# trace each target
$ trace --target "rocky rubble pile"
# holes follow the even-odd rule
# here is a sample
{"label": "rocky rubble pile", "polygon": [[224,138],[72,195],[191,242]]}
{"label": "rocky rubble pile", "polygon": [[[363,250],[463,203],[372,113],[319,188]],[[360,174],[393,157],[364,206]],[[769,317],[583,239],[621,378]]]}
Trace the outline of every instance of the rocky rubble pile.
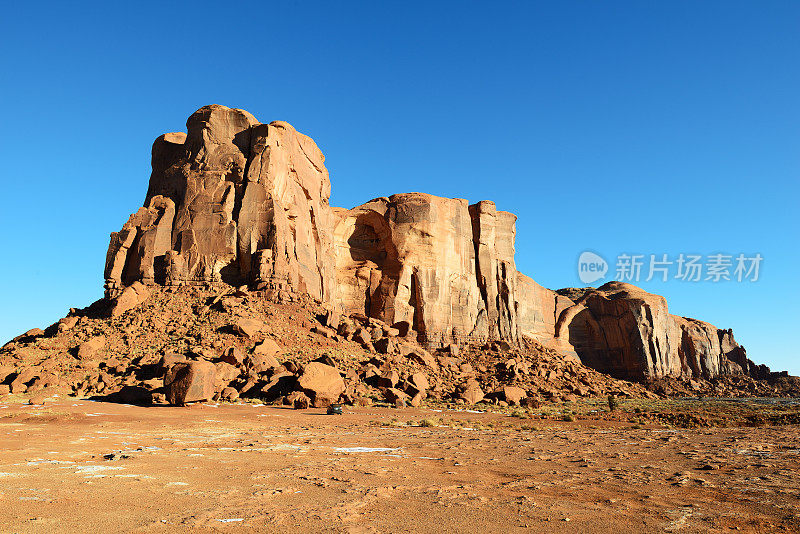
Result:
{"label": "rocky rubble pile", "polygon": [[[500,340],[480,345],[449,345],[432,353],[419,344],[408,323],[387,324],[361,314],[341,314],[306,297],[284,294],[278,303],[270,301],[261,292],[230,288],[219,292],[198,286],[154,288],[144,302],[125,312],[116,314],[108,301],[99,301],[85,310],[71,310],[69,315],[44,330],[33,329],[0,348],[0,394],[68,393],[130,403],[169,403],[178,405],[197,401],[250,399],[289,404],[299,408],[327,406],[334,403],[407,405],[418,406],[424,402],[479,403],[536,406],[542,403],[568,401],[584,397],[655,397],[642,385],[615,379],[584,366],[580,361],[527,339],[519,347]],[[767,386],[747,377],[727,377],[728,382],[685,382],[675,381],[670,391],[661,383],[653,385],[660,394],[681,394],[696,384],[732,395],[741,391],[731,380],[741,380],[746,392],[762,392]],[[771,388],[771,395],[786,393]]]}
{"label": "rocky rubble pile", "polygon": [[794,397],[800,395],[800,378],[788,375],[788,373],[775,373],[766,379],[757,379],[744,375],[722,376],[713,381],[703,380],[682,380],[671,378],[662,378],[646,382],[647,389],[665,397]]}

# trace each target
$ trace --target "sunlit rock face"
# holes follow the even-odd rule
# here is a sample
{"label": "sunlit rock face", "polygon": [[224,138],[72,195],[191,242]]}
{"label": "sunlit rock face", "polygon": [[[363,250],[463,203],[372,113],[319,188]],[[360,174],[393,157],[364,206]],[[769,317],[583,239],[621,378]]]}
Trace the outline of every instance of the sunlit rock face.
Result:
{"label": "sunlit rock face", "polygon": [[490,200],[476,203],[419,193],[407,193],[378,198],[351,209],[329,207],[331,186],[323,155],[312,139],[280,120],[264,125],[246,111],[211,104],[189,116],[186,133],[168,133],[157,138],[152,147],[152,172],[144,204],[111,238],[105,267],[106,297],[115,300],[119,314],[149,294],[145,286],[219,283],[264,290],[265,298],[290,299],[302,294],[349,313],[358,313],[394,324],[430,347],[497,340],[518,343],[524,336],[581,359],[585,364],[618,377],[639,380],[667,376],[712,378],[721,374],[745,373],[758,377],[769,375],[769,369],[752,363],[730,333],[698,320],[669,315],[666,300],[625,283],[611,282],[601,287],[552,291],[517,271],[515,261],[516,215],[498,210]]}
{"label": "sunlit rock face", "polygon": [[515,296],[517,274],[514,259],[515,215],[496,211],[493,203],[485,201],[471,206],[464,199],[449,199],[421,193],[407,193],[373,200],[352,210],[336,210],[337,222],[334,233],[338,295],[337,303],[346,311],[363,313],[391,323],[407,322],[415,332],[419,341],[432,344],[500,339],[516,342],[519,336]]}
{"label": "sunlit rock face", "polygon": [[214,105],[201,108],[187,119],[187,133],[164,134],[155,141],[152,152],[152,172],[144,207],[131,217],[119,232],[112,234],[105,270],[107,295],[113,297],[137,279],[147,283],[173,284],[201,282],[226,282],[233,285],[252,283],[277,290],[305,293],[319,300],[331,300],[333,287],[332,211],[329,206],[330,184],[322,153],[311,139],[284,122],[262,124],[246,111]]}

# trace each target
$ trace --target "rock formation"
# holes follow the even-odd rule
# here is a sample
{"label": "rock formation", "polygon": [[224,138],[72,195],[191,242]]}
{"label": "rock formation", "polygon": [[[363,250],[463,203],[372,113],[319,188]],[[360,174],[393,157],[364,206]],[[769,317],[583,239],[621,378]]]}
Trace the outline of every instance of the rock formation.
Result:
{"label": "rock formation", "polygon": [[669,376],[685,378],[714,378],[720,375],[746,373],[755,377],[769,375],[769,368],[760,368],[747,359],[745,350],[734,341],[730,330],[721,330],[706,322],[669,314],[666,301],[663,297],[649,293],[629,284],[618,282],[610,282],[597,289],[592,288],[559,290],[560,296],[573,298],[575,304],[561,311],[555,329],[556,337],[572,346],[585,364],[616,377],[632,380],[640,380]]}
{"label": "rock formation", "polygon": [[336,264],[337,302],[346,312],[360,312],[388,323],[406,323],[416,332],[418,340],[430,344],[498,339],[516,341],[519,335],[515,307],[516,268],[514,262],[515,215],[505,212],[497,212],[493,203],[486,201],[470,206],[464,199],[448,199],[420,193],[408,193],[373,200],[357,208],[336,211],[337,221],[334,233]]}
{"label": "rock formation", "polygon": [[490,200],[476,203],[418,193],[399,194],[375,199],[353,209],[329,208],[330,184],[323,155],[312,140],[284,122],[262,124],[246,111],[214,105],[201,108],[187,119],[187,133],[164,133],[152,146],[152,172],[144,204],[111,239],[105,268],[106,296],[113,301],[111,314],[120,315],[148,298],[147,286],[220,283],[265,290],[265,298],[282,300],[305,294],[339,312],[377,319],[431,348],[453,344],[501,341],[517,345],[524,335],[568,355],[576,355],[587,365],[618,377],[639,380],[665,376],[713,378],[721,374],[745,373],[757,377],[770,372],[750,362],[730,332],[696,320],[670,315],[664,298],[626,284],[610,283],[596,289],[550,291],[517,271],[515,261],[516,215],[498,210]]}
{"label": "rock formation", "polygon": [[105,269],[107,297],[116,297],[133,282],[168,284],[223,281],[234,285],[251,283],[278,291],[305,293],[317,299],[328,300],[332,297],[332,213],[329,206],[330,184],[322,153],[312,140],[284,122],[261,124],[246,111],[213,105],[201,108],[187,119],[187,133],[170,133],[160,136],[153,145],[151,178],[144,204],[117,233],[112,234]]}
{"label": "rock formation", "polygon": [[534,280],[521,273],[517,273],[517,292],[519,296],[517,310],[519,328],[521,334],[534,339],[545,345],[556,345],[563,351],[572,351],[572,346],[568,344],[568,339],[556,337],[556,325],[561,314],[575,304],[570,298],[537,284]]}

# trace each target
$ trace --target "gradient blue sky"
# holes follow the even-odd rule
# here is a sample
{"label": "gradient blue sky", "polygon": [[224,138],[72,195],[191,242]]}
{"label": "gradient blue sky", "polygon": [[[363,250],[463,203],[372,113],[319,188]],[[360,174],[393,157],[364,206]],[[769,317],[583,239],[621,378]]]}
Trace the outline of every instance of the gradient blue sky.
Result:
{"label": "gradient blue sky", "polygon": [[109,237],[143,201],[149,175],[150,143],[162,132],[184,130],[186,117],[202,105],[216,103],[247,109],[263,122],[282,119],[314,138],[325,154],[333,185],[332,204],[350,207],[379,196],[410,191],[496,202],[499,208],[517,213],[517,267],[550,288],[580,285],[575,264],[581,251],[592,249],[613,262],[618,253],[761,253],[765,260],[757,283],[650,282],[639,285],[667,297],[671,311],[732,328],[752,359],[800,375],[795,335],[798,328],[798,198],[800,194],[800,2],[550,2],[485,3],[401,2],[155,3],[7,3],[0,21],[0,100],[5,107],[0,132],[3,196],[0,220],[0,341],[54,322],[72,307],[84,307],[102,295],[102,271]]}

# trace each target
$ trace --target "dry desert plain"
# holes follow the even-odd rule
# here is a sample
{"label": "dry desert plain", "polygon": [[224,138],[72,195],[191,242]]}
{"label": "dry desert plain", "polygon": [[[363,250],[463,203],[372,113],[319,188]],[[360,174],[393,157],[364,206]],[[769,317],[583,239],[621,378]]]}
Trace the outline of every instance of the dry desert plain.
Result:
{"label": "dry desert plain", "polygon": [[[626,401],[613,413],[600,403],[574,403],[534,410],[465,409],[454,405],[421,408],[345,407],[344,415],[327,415],[324,409],[299,410],[253,403],[137,407],[65,396],[49,398],[43,406],[26,405],[21,397],[8,396],[0,402],[0,532],[466,532],[797,532],[800,527],[800,430],[796,424],[742,426],[754,412],[797,418],[797,406],[788,401],[767,405],[719,400]],[[693,429],[667,424],[667,420],[698,423]]]}

